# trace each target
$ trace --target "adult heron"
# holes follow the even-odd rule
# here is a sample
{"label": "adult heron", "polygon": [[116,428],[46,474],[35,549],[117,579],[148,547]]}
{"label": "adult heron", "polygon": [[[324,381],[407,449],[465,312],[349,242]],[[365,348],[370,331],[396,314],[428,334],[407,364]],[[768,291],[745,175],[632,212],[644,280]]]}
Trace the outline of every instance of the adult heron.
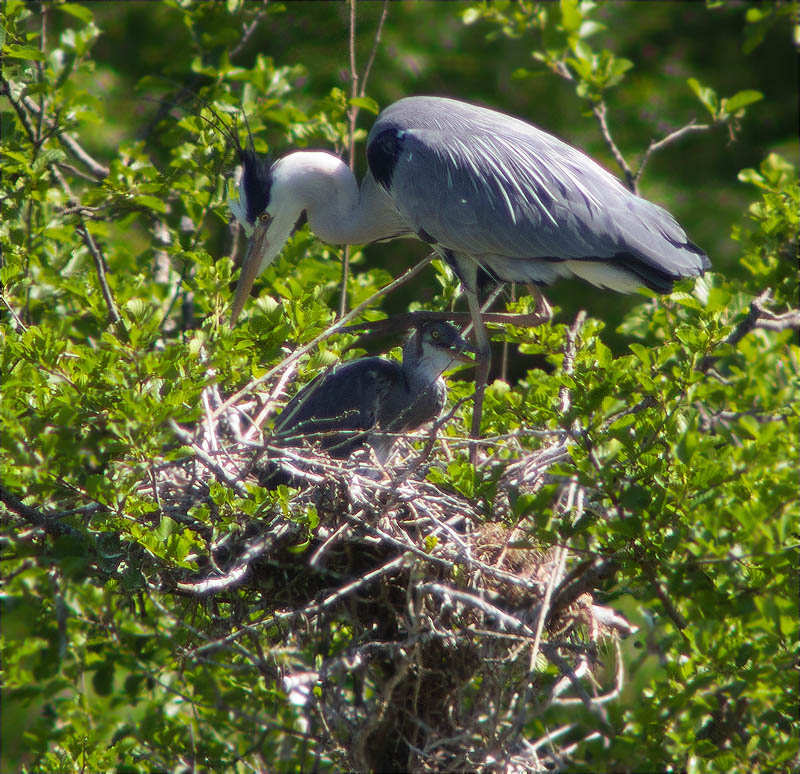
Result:
{"label": "adult heron", "polygon": [[701,275],[711,263],[666,210],[632,193],[613,175],[576,148],[522,120],[483,107],[448,98],[419,96],[401,99],[382,110],[368,136],[366,152],[369,169],[359,187],[349,167],[335,155],[322,151],[292,151],[270,164],[249,150],[241,151],[243,171],[233,211],[251,237],[233,302],[232,324],[241,312],[255,279],[279,253],[304,212],[311,229],[322,241],[335,244],[358,244],[413,235],[430,244],[456,272],[466,294],[478,348],[472,435],[478,437],[483,393],[489,369],[489,338],[481,319],[477,293],[479,267],[498,280],[547,284],[561,277],[576,276],[601,287],[628,293],[642,286],[661,293],[670,292],[676,279]]}
{"label": "adult heron", "polygon": [[457,361],[473,362],[467,354],[476,350],[449,324],[441,321],[426,321],[417,325],[404,343],[402,363],[378,357],[366,357],[344,363],[317,377],[291,399],[275,422],[274,435],[282,443],[299,443],[304,440],[317,441],[333,457],[344,458],[366,445],[372,448],[381,462],[385,462],[400,433],[411,431],[438,417],[444,407],[447,393],[442,373]]}

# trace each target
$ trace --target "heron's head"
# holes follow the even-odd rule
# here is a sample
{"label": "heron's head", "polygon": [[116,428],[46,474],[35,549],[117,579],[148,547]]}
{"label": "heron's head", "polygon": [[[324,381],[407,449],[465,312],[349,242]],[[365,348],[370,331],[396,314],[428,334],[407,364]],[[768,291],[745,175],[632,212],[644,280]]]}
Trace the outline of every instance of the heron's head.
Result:
{"label": "heron's head", "polygon": [[407,360],[416,368],[430,375],[434,379],[457,361],[469,363],[474,362],[470,355],[476,353],[476,349],[460,335],[452,325],[443,321],[426,321],[417,326],[416,330],[412,332],[404,347],[404,366]]}
{"label": "heron's head", "polygon": [[231,325],[235,322],[243,307],[257,276],[267,268],[278,255],[300,220],[304,207],[292,184],[292,171],[285,162],[288,157],[284,157],[272,163],[268,158],[260,156],[250,149],[243,149],[240,154],[242,165],[242,174],[238,185],[239,201],[229,201],[229,208],[239,222],[250,239],[242,264],[231,313]]}
{"label": "heron's head", "polygon": [[[250,240],[243,262],[233,304],[231,323],[235,322],[245,303],[256,277],[267,268],[278,255],[294,230],[303,224],[306,212],[311,216],[312,209],[332,203],[327,199],[336,195],[336,188],[320,185],[321,181],[336,181],[343,171],[352,179],[352,174],[339,158],[327,152],[311,151],[293,151],[272,162],[249,149],[241,151],[242,175],[239,184],[239,201],[230,203],[230,210],[242,225]],[[324,238],[322,232],[317,228],[317,233]]]}

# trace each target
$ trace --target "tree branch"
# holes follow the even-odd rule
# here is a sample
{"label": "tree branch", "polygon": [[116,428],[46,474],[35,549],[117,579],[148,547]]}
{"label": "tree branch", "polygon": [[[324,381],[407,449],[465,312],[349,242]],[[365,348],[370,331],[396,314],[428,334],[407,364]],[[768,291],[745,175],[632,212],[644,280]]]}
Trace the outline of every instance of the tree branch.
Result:
{"label": "tree branch", "polygon": [[[356,0],[348,0],[349,15],[348,42],[350,73],[351,99],[355,99],[358,95],[358,84],[359,78],[357,69],[355,45],[356,29]],[[339,310],[339,316],[343,318],[347,309],[347,286],[349,278],[350,256],[350,244],[344,246],[342,265],[341,284]],[[358,107],[351,103],[348,110],[348,165],[351,171],[355,174],[354,144],[355,126],[358,113]]]}
{"label": "tree branch", "polygon": [[53,536],[78,535],[78,531],[58,521],[62,514],[47,515],[36,509],[26,505],[8,490],[0,485],[0,501],[12,512],[23,518],[34,526]]}
{"label": "tree branch", "polygon": [[[69,132],[58,127],[57,122],[45,116],[43,121],[49,129],[54,132],[63,145],[80,161],[87,167],[98,182],[108,176],[110,171],[108,167],[97,161],[91,156]],[[30,97],[24,96],[22,100],[28,110],[41,117],[41,112],[38,106]]]}
{"label": "tree branch", "polygon": [[106,278],[106,263],[104,258],[82,218],[80,218],[77,228],[78,232],[88,249],[93,258],[96,268],[99,283],[102,294],[109,312],[109,320],[115,325],[121,323],[121,318]]}
{"label": "tree branch", "polygon": [[382,34],[382,30],[386,19],[388,15],[389,0],[384,0],[381,16],[379,20],[371,51],[361,79],[361,86],[359,92],[359,96],[365,96],[366,90],[366,85],[378,48]]}
{"label": "tree branch", "polygon": [[[242,37],[234,48],[229,52],[229,58],[232,59],[236,57],[245,47],[261,22],[266,15],[266,10],[263,8],[258,12],[249,25],[244,26]],[[266,7],[266,0],[264,0],[264,4]]]}
{"label": "tree branch", "polygon": [[714,126],[711,124],[697,124],[694,119],[690,123],[668,134],[658,141],[651,141],[643,156],[638,168],[633,177],[634,192],[638,186],[638,183],[643,173],[645,167],[653,154],[672,144],[688,134],[696,132],[708,131]]}
{"label": "tree branch", "polygon": [[606,117],[607,110],[605,102],[601,101],[592,105],[592,110],[599,123],[602,136],[620,168],[624,174],[627,187],[634,193],[637,193],[637,179],[612,137],[608,125]]}
{"label": "tree branch", "polygon": [[[734,346],[753,330],[758,329],[777,331],[792,329],[800,330],[800,309],[793,309],[781,314],[777,314],[766,308],[765,303],[771,299],[772,290],[768,288],[752,300],[747,314],[737,325],[725,340],[725,343]],[[708,371],[719,356],[713,355],[708,355],[701,360],[698,366],[699,371]]]}
{"label": "tree branch", "polygon": [[[351,99],[365,96],[367,80],[375,58],[380,40],[384,23],[388,13],[388,0],[384,0],[382,12],[375,35],[372,48],[363,75],[359,79],[356,60],[356,0],[348,0],[349,14],[349,25],[348,44],[350,71]],[[350,270],[350,259],[351,245],[345,245],[342,264],[342,272],[339,311],[339,316],[343,317],[347,310],[347,286]],[[357,118],[359,110],[357,105],[351,104],[348,111],[348,164],[351,171],[355,173],[355,157],[354,138]]]}

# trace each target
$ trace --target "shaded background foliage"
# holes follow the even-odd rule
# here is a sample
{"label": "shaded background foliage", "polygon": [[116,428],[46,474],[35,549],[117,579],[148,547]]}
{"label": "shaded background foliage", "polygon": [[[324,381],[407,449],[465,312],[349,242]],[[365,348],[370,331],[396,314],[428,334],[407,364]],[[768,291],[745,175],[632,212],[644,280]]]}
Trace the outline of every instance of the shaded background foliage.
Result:
{"label": "shaded background foliage", "polygon": [[[315,752],[291,741],[298,713],[277,685],[242,677],[234,658],[188,663],[177,654],[196,642],[192,627],[211,631],[219,622],[197,602],[158,594],[145,577],[152,562],[192,570],[204,543],[169,519],[148,520],[154,506],[135,489],[151,472],[152,461],[184,452],[167,422],[190,425],[201,417],[200,390],[212,380],[233,391],[280,359],[282,346],[306,343],[332,321],[338,298],[340,249],[322,246],[301,230],[260,285],[265,293],[234,332],[225,327],[234,252],[242,237],[227,225],[225,180],[236,162],[224,135],[196,117],[199,107],[178,85],[201,93],[234,123],[244,109],[258,149],[278,154],[295,145],[346,148],[349,78],[347,5],[308,3],[277,5],[162,3],[27,5],[4,5],[2,264],[3,486],[3,698],[3,770],[137,770],[273,766],[287,771],[309,766]],[[607,745],[588,743],[571,758],[573,770],[771,770],[795,766],[796,614],[791,597],[796,563],[797,353],[790,330],[759,328],[730,341],[756,296],[778,316],[796,307],[797,182],[797,93],[790,5],[670,3],[538,6],[392,3],[366,91],[379,107],[413,92],[472,99],[529,119],[619,171],[584,98],[530,55],[563,45],[569,13],[605,26],[587,40],[634,64],[618,85],[603,92],[612,134],[627,160],[640,157],[649,142],[691,121],[711,118],[687,78],[726,96],[753,89],[764,95],[738,119],[686,137],[653,156],[641,181],[642,194],[667,206],[711,257],[717,274],[697,297],[686,288],[660,303],[602,293],[576,282],[563,282],[547,295],[563,310],[551,327],[505,332],[516,343],[509,388],[498,383],[487,393],[486,433],[504,434],[528,427],[580,427],[565,474],[592,490],[595,507],[578,526],[555,517],[548,489],[519,506],[535,520],[538,545],[567,541],[580,553],[614,558],[620,569],[597,593],[643,627],[624,650],[630,685],[607,712],[617,736]],[[423,245],[404,241],[355,251],[348,287],[351,308],[425,253]],[[382,311],[448,306],[455,294],[455,282],[441,266],[384,301]],[[492,475],[476,475],[461,456],[431,474],[492,512]],[[193,514],[223,535],[256,506],[221,486],[213,492],[218,514]],[[572,377],[559,371],[564,328],[580,307],[590,311]],[[382,4],[358,5],[357,59],[361,68],[370,54]],[[300,366],[299,381],[341,356],[352,335],[326,341]],[[95,176],[59,142],[51,122],[73,134],[108,173]],[[105,263],[118,321],[98,289],[92,244]],[[558,714],[530,722],[533,739],[565,720]],[[553,406],[566,385],[574,403],[565,418]],[[251,590],[218,614],[260,602]],[[358,119],[362,142],[372,117],[365,106]],[[717,378],[697,368],[712,354]],[[448,431],[463,433],[463,410]],[[469,384],[455,384],[454,396],[469,395]]]}

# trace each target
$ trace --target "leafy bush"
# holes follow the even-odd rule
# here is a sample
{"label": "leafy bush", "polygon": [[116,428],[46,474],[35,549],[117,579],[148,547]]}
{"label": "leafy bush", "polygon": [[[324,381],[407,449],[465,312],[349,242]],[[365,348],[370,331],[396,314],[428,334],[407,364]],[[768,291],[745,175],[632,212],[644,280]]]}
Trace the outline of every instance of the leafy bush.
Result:
{"label": "leafy bush", "polygon": [[[274,770],[359,768],[472,769],[553,764],[574,771],[620,770],[769,771],[797,768],[796,620],[798,379],[796,272],[800,192],[795,168],[778,152],[741,171],[736,196],[751,200],[732,227],[739,267],[682,285],[669,298],[636,298],[616,331],[560,300],[559,321],[533,328],[494,325],[494,334],[513,348],[510,376],[489,386],[484,411],[485,459],[473,469],[465,449],[471,384],[451,379],[452,420],[410,444],[389,479],[377,482],[357,461],[337,465],[310,452],[300,471],[309,487],[266,489],[257,476],[263,448],[235,440],[252,416],[269,417],[283,389],[364,348],[353,332],[330,331],[340,302],[339,252],[300,229],[267,274],[235,330],[227,325],[235,256],[244,242],[225,210],[233,152],[221,124],[242,132],[245,113],[258,152],[317,144],[343,151],[366,137],[360,128],[350,136],[352,110],[373,111],[396,95],[321,82],[331,64],[321,56],[304,66],[247,52],[262,30],[278,30],[307,46],[309,20],[337,19],[278,5],[163,3],[125,16],[143,56],[132,55],[116,9],[67,3],[40,8],[10,0],[3,11],[2,346],[3,771]],[[665,131],[633,168],[614,140],[612,94],[624,90],[638,63],[593,43],[609,10],[566,0],[557,6],[501,3],[432,8],[425,30],[419,13],[391,8],[375,67],[391,68],[381,51],[419,34],[490,36],[492,46],[533,45],[533,62],[514,66],[522,83],[548,69],[573,88],[630,185],[639,185],[644,164],[698,128]],[[443,264],[414,296],[378,294],[396,272],[371,266],[370,252],[353,249],[345,288],[350,309],[369,301],[358,320],[373,321],[390,312],[454,306],[458,283]],[[690,75],[684,89],[710,117],[707,129],[744,132],[761,94],[745,84],[727,97]],[[749,8],[744,43],[751,49],[786,19]],[[149,46],[159,51],[161,69],[139,67]],[[526,295],[506,304],[512,311],[531,311],[535,300]],[[398,61],[421,56],[405,43]],[[378,6],[363,11],[375,29]],[[697,202],[709,218],[715,203]],[[182,45],[165,43],[168,28]]]}

